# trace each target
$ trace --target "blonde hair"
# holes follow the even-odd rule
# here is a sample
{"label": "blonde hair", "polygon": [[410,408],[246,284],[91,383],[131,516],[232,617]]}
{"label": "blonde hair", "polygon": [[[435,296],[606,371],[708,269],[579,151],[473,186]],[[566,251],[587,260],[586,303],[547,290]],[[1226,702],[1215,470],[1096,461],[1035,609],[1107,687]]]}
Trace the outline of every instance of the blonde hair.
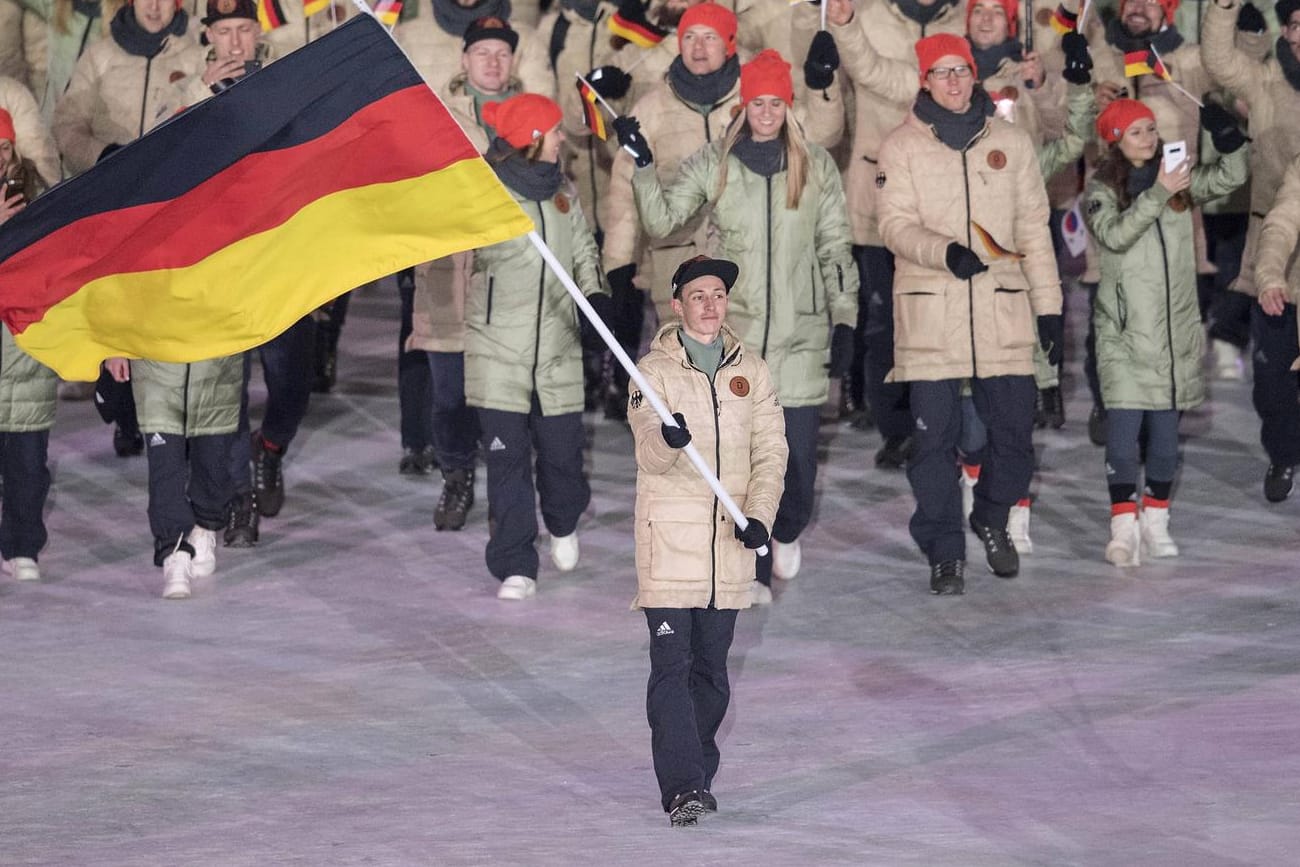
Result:
{"label": "blonde hair", "polygon": [[[787,106],[786,117],[779,136],[785,146],[785,169],[787,173],[786,207],[790,210],[797,210],[807,181],[809,158],[806,138],[800,125],[793,115],[792,107]],[[720,199],[726,187],[728,167],[727,157],[742,134],[751,133],[744,107],[731,122],[721,143],[719,180],[715,198]]]}

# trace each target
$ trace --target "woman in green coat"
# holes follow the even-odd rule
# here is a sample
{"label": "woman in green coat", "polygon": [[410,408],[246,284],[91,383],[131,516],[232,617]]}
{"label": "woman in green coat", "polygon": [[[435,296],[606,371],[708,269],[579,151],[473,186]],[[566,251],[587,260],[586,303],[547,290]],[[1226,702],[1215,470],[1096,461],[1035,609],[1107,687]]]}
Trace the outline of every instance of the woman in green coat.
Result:
{"label": "woman in green coat", "polygon": [[[717,237],[714,255],[740,264],[740,276],[730,295],[729,322],[747,347],[758,352],[768,365],[784,410],[789,451],[784,493],[773,531],[773,556],[758,559],[758,581],[769,587],[772,574],[787,579],[795,577],[802,561],[798,538],[811,520],[816,473],[816,452],[820,407],[827,397],[828,377],[842,377],[851,365],[857,310],[858,273],[852,257],[850,229],[842,182],[835,163],[823,148],[805,141],[799,125],[788,116],[794,95],[789,64],[770,48],[742,67],[740,87],[743,112],[737,114],[722,141],[704,146],[682,165],[677,182],[664,191],[634,119],[615,121],[622,145],[642,149],[632,182],[641,222],[650,236],[666,237],[711,204],[710,229]],[[770,600],[770,592],[756,591],[759,603]]]}
{"label": "woman in green coat", "polygon": [[[1203,372],[1204,341],[1197,296],[1191,207],[1225,194],[1245,182],[1247,174],[1246,140],[1229,115],[1216,105],[1202,109],[1201,120],[1222,157],[1218,163],[1193,167],[1188,161],[1166,166],[1153,112],[1139,100],[1114,100],[1097,120],[1098,136],[1110,146],[1087,189],[1086,221],[1099,247],[1101,279],[1093,311],[1099,379],[1109,422],[1105,457],[1111,504],[1111,537],[1105,559],[1119,566],[1138,565],[1143,548],[1148,557],[1176,557],[1178,549],[1168,532],[1169,506],[1178,457],[1178,425],[1180,413],[1201,403],[1205,394]],[[1149,434],[1141,511],[1138,504],[1139,433],[1145,422]]]}
{"label": "woman in green coat", "polygon": [[[539,560],[535,547],[537,498],[550,536],[552,561],[561,572],[574,569],[579,559],[576,525],[591,496],[583,468],[583,384],[578,310],[570,295],[527,238],[517,238],[476,251],[466,300],[465,377],[466,403],[477,410],[485,459],[491,531],[484,558],[492,575],[502,582],[497,598],[521,601],[535,594]],[[496,134],[485,159],[535,224],[535,229],[604,319],[608,320],[608,296],[600,275],[598,249],[576,198],[567,189],[558,161],[562,136],[560,107],[546,96],[523,94],[483,106],[483,120]]]}

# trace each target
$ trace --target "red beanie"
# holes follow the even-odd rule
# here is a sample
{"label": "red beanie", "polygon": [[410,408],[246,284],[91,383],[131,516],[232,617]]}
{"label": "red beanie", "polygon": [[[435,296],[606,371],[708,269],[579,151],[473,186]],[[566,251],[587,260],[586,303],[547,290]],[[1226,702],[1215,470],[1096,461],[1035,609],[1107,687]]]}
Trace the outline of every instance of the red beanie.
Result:
{"label": "red beanie", "polygon": [[[1004,11],[1008,25],[1008,35],[1013,38],[1017,36],[1018,28],[1019,5],[1018,0],[996,0],[1002,7]],[[970,21],[973,8],[977,0],[968,0],[965,23],[966,33],[970,32]]]}
{"label": "red beanie", "polygon": [[16,133],[11,114],[7,110],[0,108],[0,140],[8,140],[12,143],[16,143]]}
{"label": "red beanie", "polygon": [[488,102],[482,108],[482,118],[497,134],[515,148],[524,148],[541,137],[560,123],[562,119],[561,108],[552,100],[539,94],[523,93],[502,102]]}
{"label": "red beanie", "polygon": [[773,95],[782,99],[788,107],[793,103],[793,88],[791,74],[791,65],[774,49],[764,49],[748,63],[742,65],[740,75],[740,95],[742,103],[746,103],[760,96]]}
{"label": "red beanie", "polygon": [[1113,100],[1100,115],[1096,122],[1097,133],[1102,140],[1108,143],[1117,142],[1132,123],[1145,118],[1154,121],[1155,117],[1151,109],[1138,100],[1122,98]]}
{"label": "red beanie", "polygon": [[[1158,0],[1164,12],[1164,22],[1172,26],[1175,12],[1180,4],[1180,0]],[[1134,0],[1122,0],[1121,5],[1120,12],[1121,18],[1124,14],[1124,8],[1128,2],[1134,2]],[[1145,0],[1136,0],[1136,2],[1145,2]]]}
{"label": "red beanie", "polygon": [[700,25],[713,29],[726,43],[726,56],[730,57],[736,54],[736,40],[738,25],[736,16],[732,11],[714,2],[702,2],[688,8],[683,14],[677,26],[678,47],[680,53],[683,34],[693,26]]}
{"label": "red beanie", "polygon": [[978,76],[978,72],[967,38],[947,33],[942,33],[923,38],[916,43],[914,49],[918,59],[921,82],[924,82],[929,71],[941,58],[951,55],[963,58],[971,68],[973,75]]}

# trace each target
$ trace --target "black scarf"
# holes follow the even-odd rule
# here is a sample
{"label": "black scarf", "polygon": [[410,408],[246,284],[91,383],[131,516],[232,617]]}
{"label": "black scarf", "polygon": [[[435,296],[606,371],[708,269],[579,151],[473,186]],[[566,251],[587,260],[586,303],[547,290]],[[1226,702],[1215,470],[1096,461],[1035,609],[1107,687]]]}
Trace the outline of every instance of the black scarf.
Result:
{"label": "black scarf", "polygon": [[178,9],[170,24],[159,33],[149,33],[140,25],[135,16],[133,6],[129,5],[120,8],[110,23],[110,31],[113,39],[123,50],[132,55],[147,58],[152,58],[159,54],[169,36],[184,36],[188,25],[188,16],[184,9]]}
{"label": "black scarf", "polygon": [[1295,90],[1300,90],[1300,64],[1290,46],[1284,38],[1279,37],[1275,50],[1275,55],[1286,80]]}
{"label": "black scarf", "polygon": [[977,48],[972,41],[970,47],[976,66],[976,71],[980,82],[995,75],[1002,64],[1006,60],[1021,62],[1023,56],[1021,43],[1013,38],[1009,38],[1001,43],[985,49]]}
{"label": "black scarf", "polygon": [[481,17],[494,16],[508,21],[511,13],[511,0],[482,0],[470,8],[461,7],[455,0],[432,0],[431,6],[435,21],[445,32],[457,38],[462,38],[471,23]]}
{"label": "black scarf", "polygon": [[1160,155],[1158,153],[1155,158],[1147,161],[1140,167],[1130,166],[1127,182],[1127,191],[1132,198],[1136,198],[1140,194],[1150,188],[1155,184],[1161,163]]}
{"label": "black scarf", "polygon": [[731,151],[744,166],[761,177],[770,178],[785,168],[786,149],[781,137],[768,141],[756,142],[746,135],[736,141]]}
{"label": "black scarf", "polygon": [[523,157],[505,140],[498,138],[489,146],[487,157],[489,163],[501,181],[514,192],[528,200],[540,202],[553,198],[562,186],[563,178],[558,163],[544,162],[531,162]]}
{"label": "black scarf", "polygon": [[956,5],[957,0],[940,0],[926,7],[916,0],[893,0],[894,4],[905,17],[924,27],[937,18],[949,7]]}
{"label": "black scarf", "polygon": [[978,85],[973,88],[971,102],[966,112],[959,114],[948,111],[935,102],[928,91],[923,90],[919,93],[913,109],[917,117],[932,128],[942,143],[956,151],[965,151],[984,128],[988,118],[994,115],[995,106],[983,87]]}
{"label": "black scarf", "polygon": [[1183,38],[1175,26],[1171,24],[1163,30],[1148,36],[1134,36],[1124,27],[1120,18],[1114,18],[1106,25],[1106,41],[1115,48],[1125,53],[1136,51],[1145,51],[1153,46],[1163,59],[1184,43]]}
{"label": "black scarf", "polygon": [[91,20],[95,20],[99,18],[102,12],[102,7],[99,0],[73,0],[73,11]]}
{"label": "black scarf", "polygon": [[668,73],[668,80],[673,91],[682,99],[691,104],[710,108],[723,101],[733,88],[739,78],[740,66],[738,58],[734,55],[728,58],[721,68],[713,72],[702,75],[690,73],[679,54],[671,63]]}

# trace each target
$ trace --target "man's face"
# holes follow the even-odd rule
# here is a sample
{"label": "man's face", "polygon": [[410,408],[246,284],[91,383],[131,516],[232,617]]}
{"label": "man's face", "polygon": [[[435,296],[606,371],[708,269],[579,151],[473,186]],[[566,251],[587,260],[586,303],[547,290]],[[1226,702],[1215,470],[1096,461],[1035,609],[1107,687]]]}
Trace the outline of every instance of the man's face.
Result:
{"label": "man's face", "polygon": [[513,52],[507,42],[497,39],[482,39],[472,44],[469,49],[462,54],[462,68],[472,86],[483,94],[493,95],[501,93],[508,86],[513,64]]}
{"label": "man's face", "polygon": [[1282,32],[1283,37],[1290,47],[1293,53],[1296,57],[1300,57],[1300,10],[1293,12]]}
{"label": "man's face", "polygon": [[705,275],[689,282],[681,289],[680,297],[672,299],[672,308],[681,319],[685,330],[689,336],[702,343],[711,343],[719,334],[726,315],[728,297],[725,283],[717,276]]}
{"label": "man's face", "polygon": [[695,75],[704,75],[721,69],[727,58],[727,46],[722,37],[711,27],[697,24],[690,27],[681,37],[681,56],[688,71]]}
{"label": "man's face", "polygon": [[939,106],[953,113],[964,113],[969,108],[975,80],[972,69],[966,59],[957,55],[945,55],[936,62],[927,75],[923,87],[928,91]]}
{"label": "man's face", "polygon": [[973,45],[982,50],[1001,44],[1008,38],[1009,28],[1004,7],[996,0],[976,0],[970,10],[968,35]]}
{"label": "man's face", "polygon": [[260,24],[255,20],[244,18],[231,18],[217,21],[207,27],[206,33],[208,41],[213,47],[216,60],[249,60],[255,57],[258,38],[261,32]]}
{"label": "man's face", "polygon": [[1133,36],[1144,36],[1158,32],[1164,24],[1164,9],[1157,0],[1125,0],[1122,7],[1122,22],[1125,29]]}
{"label": "man's face", "polygon": [[170,25],[175,15],[176,7],[174,0],[135,0],[133,7],[135,17],[140,26],[148,33],[155,34],[162,32]]}

